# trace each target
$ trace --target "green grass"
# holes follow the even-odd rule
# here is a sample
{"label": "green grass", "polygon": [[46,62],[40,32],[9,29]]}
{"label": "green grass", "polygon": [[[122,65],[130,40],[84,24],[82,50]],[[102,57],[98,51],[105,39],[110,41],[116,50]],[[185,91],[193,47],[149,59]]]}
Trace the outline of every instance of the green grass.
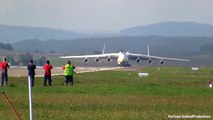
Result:
{"label": "green grass", "polygon": [[[213,68],[201,68],[196,72],[192,72],[190,68],[186,67],[163,67],[159,71],[157,67],[151,67],[133,71],[106,71],[91,73],[86,73],[75,76],[74,81],[75,81],[74,86],[64,86],[63,81],[63,76],[59,76],[53,77],[53,86],[42,87],[43,78],[36,78],[35,85],[32,90],[33,94],[33,100],[34,116],[35,120],[45,120],[49,119],[54,120],[72,120],[70,119],[79,120],[139,120],[144,119],[151,120],[168,119],[168,115],[208,115],[213,117],[213,89],[208,88],[207,85],[208,80],[213,78]],[[22,77],[20,78],[9,78],[9,86],[5,87],[0,87],[0,92],[4,91],[17,110],[23,120],[29,120],[29,115],[27,78]],[[9,107],[2,97],[0,97],[0,119],[5,120],[12,120],[17,118]],[[146,78],[142,78],[138,77],[138,72],[149,72],[150,75]]]}

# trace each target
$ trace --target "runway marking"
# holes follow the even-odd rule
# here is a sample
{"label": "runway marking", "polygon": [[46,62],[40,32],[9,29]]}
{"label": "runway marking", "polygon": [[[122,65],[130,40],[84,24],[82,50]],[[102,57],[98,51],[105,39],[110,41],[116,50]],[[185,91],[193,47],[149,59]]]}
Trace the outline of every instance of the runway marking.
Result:
{"label": "runway marking", "polygon": [[[10,78],[10,76],[17,77],[21,77],[25,76],[25,78],[28,74],[28,71],[26,66],[11,66],[9,70],[8,68],[8,74]],[[122,68],[123,67],[85,67],[79,66],[79,67],[77,66],[75,70],[77,74],[79,74],[89,72],[95,72],[99,71],[110,70]],[[63,71],[61,67],[53,67],[52,74],[52,76],[56,76],[63,75]],[[44,75],[44,70],[42,66],[37,66],[36,73],[36,75],[34,76],[39,77],[43,77]]]}
{"label": "runway marking", "polygon": [[[111,67],[113,68],[88,68],[91,69],[92,70],[80,71],[75,72],[78,74],[92,72],[96,72],[101,71],[110,70],[119,69],[123,67]],[[64,73],[60,73],[56,74],[52,74],[52,76],[57,76],[64,75]],[[37,75],[34,77],[44,77],[44,75]],[[89,69],[87,68],[77,68],[82,70],[83,69],[85,70],[86,69]]]}

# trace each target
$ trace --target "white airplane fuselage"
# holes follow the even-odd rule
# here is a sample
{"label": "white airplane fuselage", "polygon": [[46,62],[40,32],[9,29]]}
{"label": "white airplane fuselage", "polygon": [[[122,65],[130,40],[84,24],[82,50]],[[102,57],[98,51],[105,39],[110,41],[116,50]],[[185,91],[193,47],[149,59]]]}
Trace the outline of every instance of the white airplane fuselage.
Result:
{"label": "white airplane fuselage", "polygon": [[117,61],[118,65],[122,64],[123,63],[127,63],[128,61],[128,55],[127,55],[123,52],[119,52],[119,55]]}

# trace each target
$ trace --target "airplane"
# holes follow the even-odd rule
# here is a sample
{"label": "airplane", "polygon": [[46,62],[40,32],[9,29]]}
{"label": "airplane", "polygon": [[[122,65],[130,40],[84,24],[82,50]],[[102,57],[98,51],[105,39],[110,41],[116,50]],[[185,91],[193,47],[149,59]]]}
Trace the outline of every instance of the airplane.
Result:
{"label": "airplane", "polygon": [[105,53],[105,43],[103,49],[102,54],[85,55],[75,56],[60,56],[60,58],[83,58],[85,63],[88,63],[89,61],[88,57],[89,58],[95,58],[95,60],[97,63],[100,62],[100,58],[106,58],[107,63],[108,62],[111,62],[113,58],[117,58],[118,67],[119,66],[131,66],[128,62],[130,57],[134,57],[136,62],[139,63],[143,60],[147,60],[149,64],[152,64],[153,62],[153,60],[160,60],[159,64],[160,63],[162,66],[165,62],[165,60],[172,61],[183,61],[185,62],[190,61],[190,60],[175,58],[162,57],[158,56],[154,56],[150,55],[149,44],[147,47],[147,55],[143,54],[139,54],[131,53],[127,51],[128,52],[123,52],[119,51],[118,53]]}

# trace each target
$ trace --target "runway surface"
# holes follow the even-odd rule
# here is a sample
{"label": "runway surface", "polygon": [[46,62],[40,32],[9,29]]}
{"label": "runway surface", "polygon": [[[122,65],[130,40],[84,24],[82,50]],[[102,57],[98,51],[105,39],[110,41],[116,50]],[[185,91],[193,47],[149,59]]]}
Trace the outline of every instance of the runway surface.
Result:
{"label": "runway surface", "polygon": [[[28,73],[27,68],[26,66],[21,67],[19,66],[11,66],[8,70],[8,75],[11,77],[20,77],[27,76]],[[122,68],[120,67],[86,67],[76,66],[76,69],[75,70],[77,74],[82,73],[89,72],[93,72],[107,70],[113,70]],[[63,71],[61,67],[54,67],[52,70],[52,76],[59,75],[63,75]],[[38,66],[40,67],[37,67],[36,72],[36,77],[43,77],[44,75],[44,70],[42,66]]]}

